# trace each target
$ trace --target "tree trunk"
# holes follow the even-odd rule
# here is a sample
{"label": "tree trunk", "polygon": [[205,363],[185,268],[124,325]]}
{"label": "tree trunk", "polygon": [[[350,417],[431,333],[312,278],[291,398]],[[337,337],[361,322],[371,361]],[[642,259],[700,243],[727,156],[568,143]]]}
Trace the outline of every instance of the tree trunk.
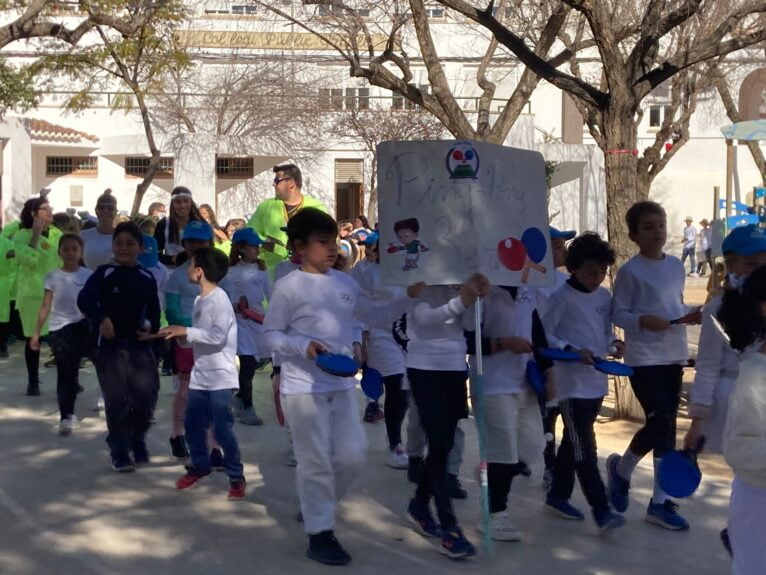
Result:
{"label": "tree trunk", "polygon": [[[626,107],[612,105],[604,114],[603,132],[605,147],[605,169],[607,204],[607,223],[609,242],[616,252],[617,260],[613,270],[614,275],[621,265],[636,253],[636,247],[629,237],[625,216],[628,209],[638,201],[646,199],[644,192],[639,192],[637,172],[637,157],[634,153],[637,139],[634,119],[634,110]],[[643,412],[633,393],[628,378],[616,377],[614,381],[616,394],[615,403],[615,418],[637,420],[643,418]]]}

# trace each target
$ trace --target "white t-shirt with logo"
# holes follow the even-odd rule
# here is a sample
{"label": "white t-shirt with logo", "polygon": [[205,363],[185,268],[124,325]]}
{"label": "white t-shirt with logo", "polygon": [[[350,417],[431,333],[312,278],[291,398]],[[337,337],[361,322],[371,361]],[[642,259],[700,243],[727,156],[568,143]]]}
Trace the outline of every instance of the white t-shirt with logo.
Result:
{"label": "white t-shirt with logo", "polygon": [[113,233],[104,234],[100,233],[96,227],[81,231],[80,235],[84,243],[83,259],[86,266],[92,270],[113,260],[113,254],[112,245]]}
{"label": "white t-shirt with logo", "polygon": [[81,266],[76,272],[68,272],[58,269],[48,273],[44,280],[44,289],[53,292],[51,311],[49,317],[49,331],[55,331],[61,329],[67,325],[78,322],[85,317],[81,312],[77,304],[77,297],[84,286],[88,277],[92,274],[92,270]]}

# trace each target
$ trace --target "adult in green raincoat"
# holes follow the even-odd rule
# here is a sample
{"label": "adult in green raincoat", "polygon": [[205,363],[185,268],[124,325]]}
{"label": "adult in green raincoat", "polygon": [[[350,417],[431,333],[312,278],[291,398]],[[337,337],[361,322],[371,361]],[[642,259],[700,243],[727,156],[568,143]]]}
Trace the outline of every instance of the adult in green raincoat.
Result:
{"label": "adult in green raincoat", "polygon": [[[44,296],[44,279],[46,274],[60,267],[62,263],[58,255],[58,243],[62,233],[52,225],[52,209],[47,199],[43,197],[29,199],[24,205],[21,215],[21,227],[14,235],[13,240],[17,270],[15,285],[16,289],[16,306],[20,314],[24,336],[29,339],[35,332],[37,316]],[[25,358],[28,375],[27,395],[39,395],[39,363],[40,351],[31,350],[28,340],[25,346]],[[47,322],[41,330],[41,335],[48,334]]]}
{"label": "adult in green raincoat", "polygon": [[16,262],[14,248],[12,241],[4,236],[0,234],[0,358],[4,358],[8,357],[7,347],[11,329],[10,324],[11,296],[12,285],[15,275]]}
{"label": "adult in green raincoat", "polygon": [[273,182],[275,190],[275,198],[267,200],[261,203],[247,225],[255,231],[265,242],[259,256],[266,264],[272,277],[277,264],[288,259],[287,244],[287,234],[281,229],[287,225],[287,221],[305,207],[312,207],[327,212],[326,208],[319,200],[302,194],[302,175],[300,170],[295,164],[285,164],[272,167],[275,175]]}

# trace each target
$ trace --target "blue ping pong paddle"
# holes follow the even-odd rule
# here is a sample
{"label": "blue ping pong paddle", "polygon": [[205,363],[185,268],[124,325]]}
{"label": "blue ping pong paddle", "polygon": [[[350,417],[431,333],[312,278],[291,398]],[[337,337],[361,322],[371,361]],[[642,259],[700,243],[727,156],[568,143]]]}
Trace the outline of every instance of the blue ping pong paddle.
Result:
{"label": "blue ping pong paddle", "polygon": [[355,360],[351,357],[342,354],[326,353],[322,353],[316,357],[315,363],[319,368],[329,374],[341,377],[350,377],[355,376],[358,371],[358,366]]}
{"label": "blue ping pong paddle", "polygon": [[630,377],[634,375],[634,371],[632,367],[624,363],[597,357],[595,358],[594,366],[596,370],[609,375],[622,376]]}
{"label": "blue ping pong paddle", "polygon": [[533,227],[534,228],[528,228],[522,235],[521,240],[525,247],[530,260],[535,263],[539,263],[543,260],[547,250],[547,246],[545,236],[541,230]]}
{"label": "blue ping pong paddle", "polygon": [[553,348],[538,348],[537,351],[545,358],[556,361],[581,361],[581,355],[577,352]]}
{"label": "blue ping pong paddle", "polygon": [[697,456],[704,446],[706,438],[702,437],[697,446],[691,449],[670,451],[662,458],[659,469],[658,478],[661,487],[668,495],[678,498],[684,498],[693,494],[700,485],[702,475],[697,462]]}
{"label": "blue ping pong paddle", "polygon": [[360,384],[365,396],[374,401],[378,400],[382,396],[384,389],[382,374],[377,370],[368,366],[365,364],[362,368],[362,376]]}

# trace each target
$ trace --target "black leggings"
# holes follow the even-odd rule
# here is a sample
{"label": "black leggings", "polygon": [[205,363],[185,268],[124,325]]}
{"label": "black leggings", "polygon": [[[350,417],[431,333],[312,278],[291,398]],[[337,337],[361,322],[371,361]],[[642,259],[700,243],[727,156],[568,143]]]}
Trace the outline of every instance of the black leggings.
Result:
{"label": "black leggings", "polygon": [[513,478],[520,473],[524,464],[520,463],[512,464],[489,462],[487,466],[487,473],[489,497],[489,513],[495,513],[507,510],[507,501]]}
{"label": "black leggings", "polygon": [[412,393],[428,443],[428,453],[424,463],[423,472],[415,493],[415,499],[420,503],[428,503],[433,495],[442,530],[447,531],[457,523],[449,493],[447,477],[447,459],[454,442],[455,431],[460,419],[467,417],[466,371],[442,371],[422,370],[409,368],[407,373]]}
{"label": "black leggings", "polygon": [[630,378],[632,388],[645,413],[646,422],[633,438],[629,447],[630,451],[641,457],[653,450],[655,457],[661,458],[669,451],[675,449],[676,437],[676,421],[682,383],[683,369],[681,365],[660,365],[654,366],[634,367],[635,375]]}
{"label": "black leggings", "polygon": [[89,334],[89,325],[86,319],[82,321],[67,325],[60,329],[50,332],[50,346],[56,360],[57,376],[57,395],[61,419],[66,418],[74,414],[75,401],[77,393],[78,379],[78,373],[81,359],[90,354],[89,345],[91,340]]}
{"label": "black leggings", "polygon": [[25,360],[28,376],[28,382],[33,385],[39,383],[39,373],[40,351],[35,351],[30,348],[30,340],[27,340],[25,344]]}
{"label": "black leggings", "polygon": [[252,355],[239,355],[240,364],[239,379],[239,390],[236,395],[241,399],[244,408],[249,408],[253,406],[252,395],[252,382],[257,370],[266,363]]}
{"label": "black leggings", "polygon": [[389,449],[392,450],[402,442],[401,437],[401,428],[407,409],[407,404],[406,393],[402,388],[402,384],[403,374],[398,374],[383,377],[383,381],[385,389],[385,395],[384,412],[385,422],[389,444]]}
{"label": "black leggings", "polygon": [[544,404],[541,408],[543,423],[543,429],[546,439],[546,445],[543,453],[544,459],[544,464],[546,469],[552,469],[555,467],[556,451],[556,421],[561,412],[558,405],[545,407]]}

